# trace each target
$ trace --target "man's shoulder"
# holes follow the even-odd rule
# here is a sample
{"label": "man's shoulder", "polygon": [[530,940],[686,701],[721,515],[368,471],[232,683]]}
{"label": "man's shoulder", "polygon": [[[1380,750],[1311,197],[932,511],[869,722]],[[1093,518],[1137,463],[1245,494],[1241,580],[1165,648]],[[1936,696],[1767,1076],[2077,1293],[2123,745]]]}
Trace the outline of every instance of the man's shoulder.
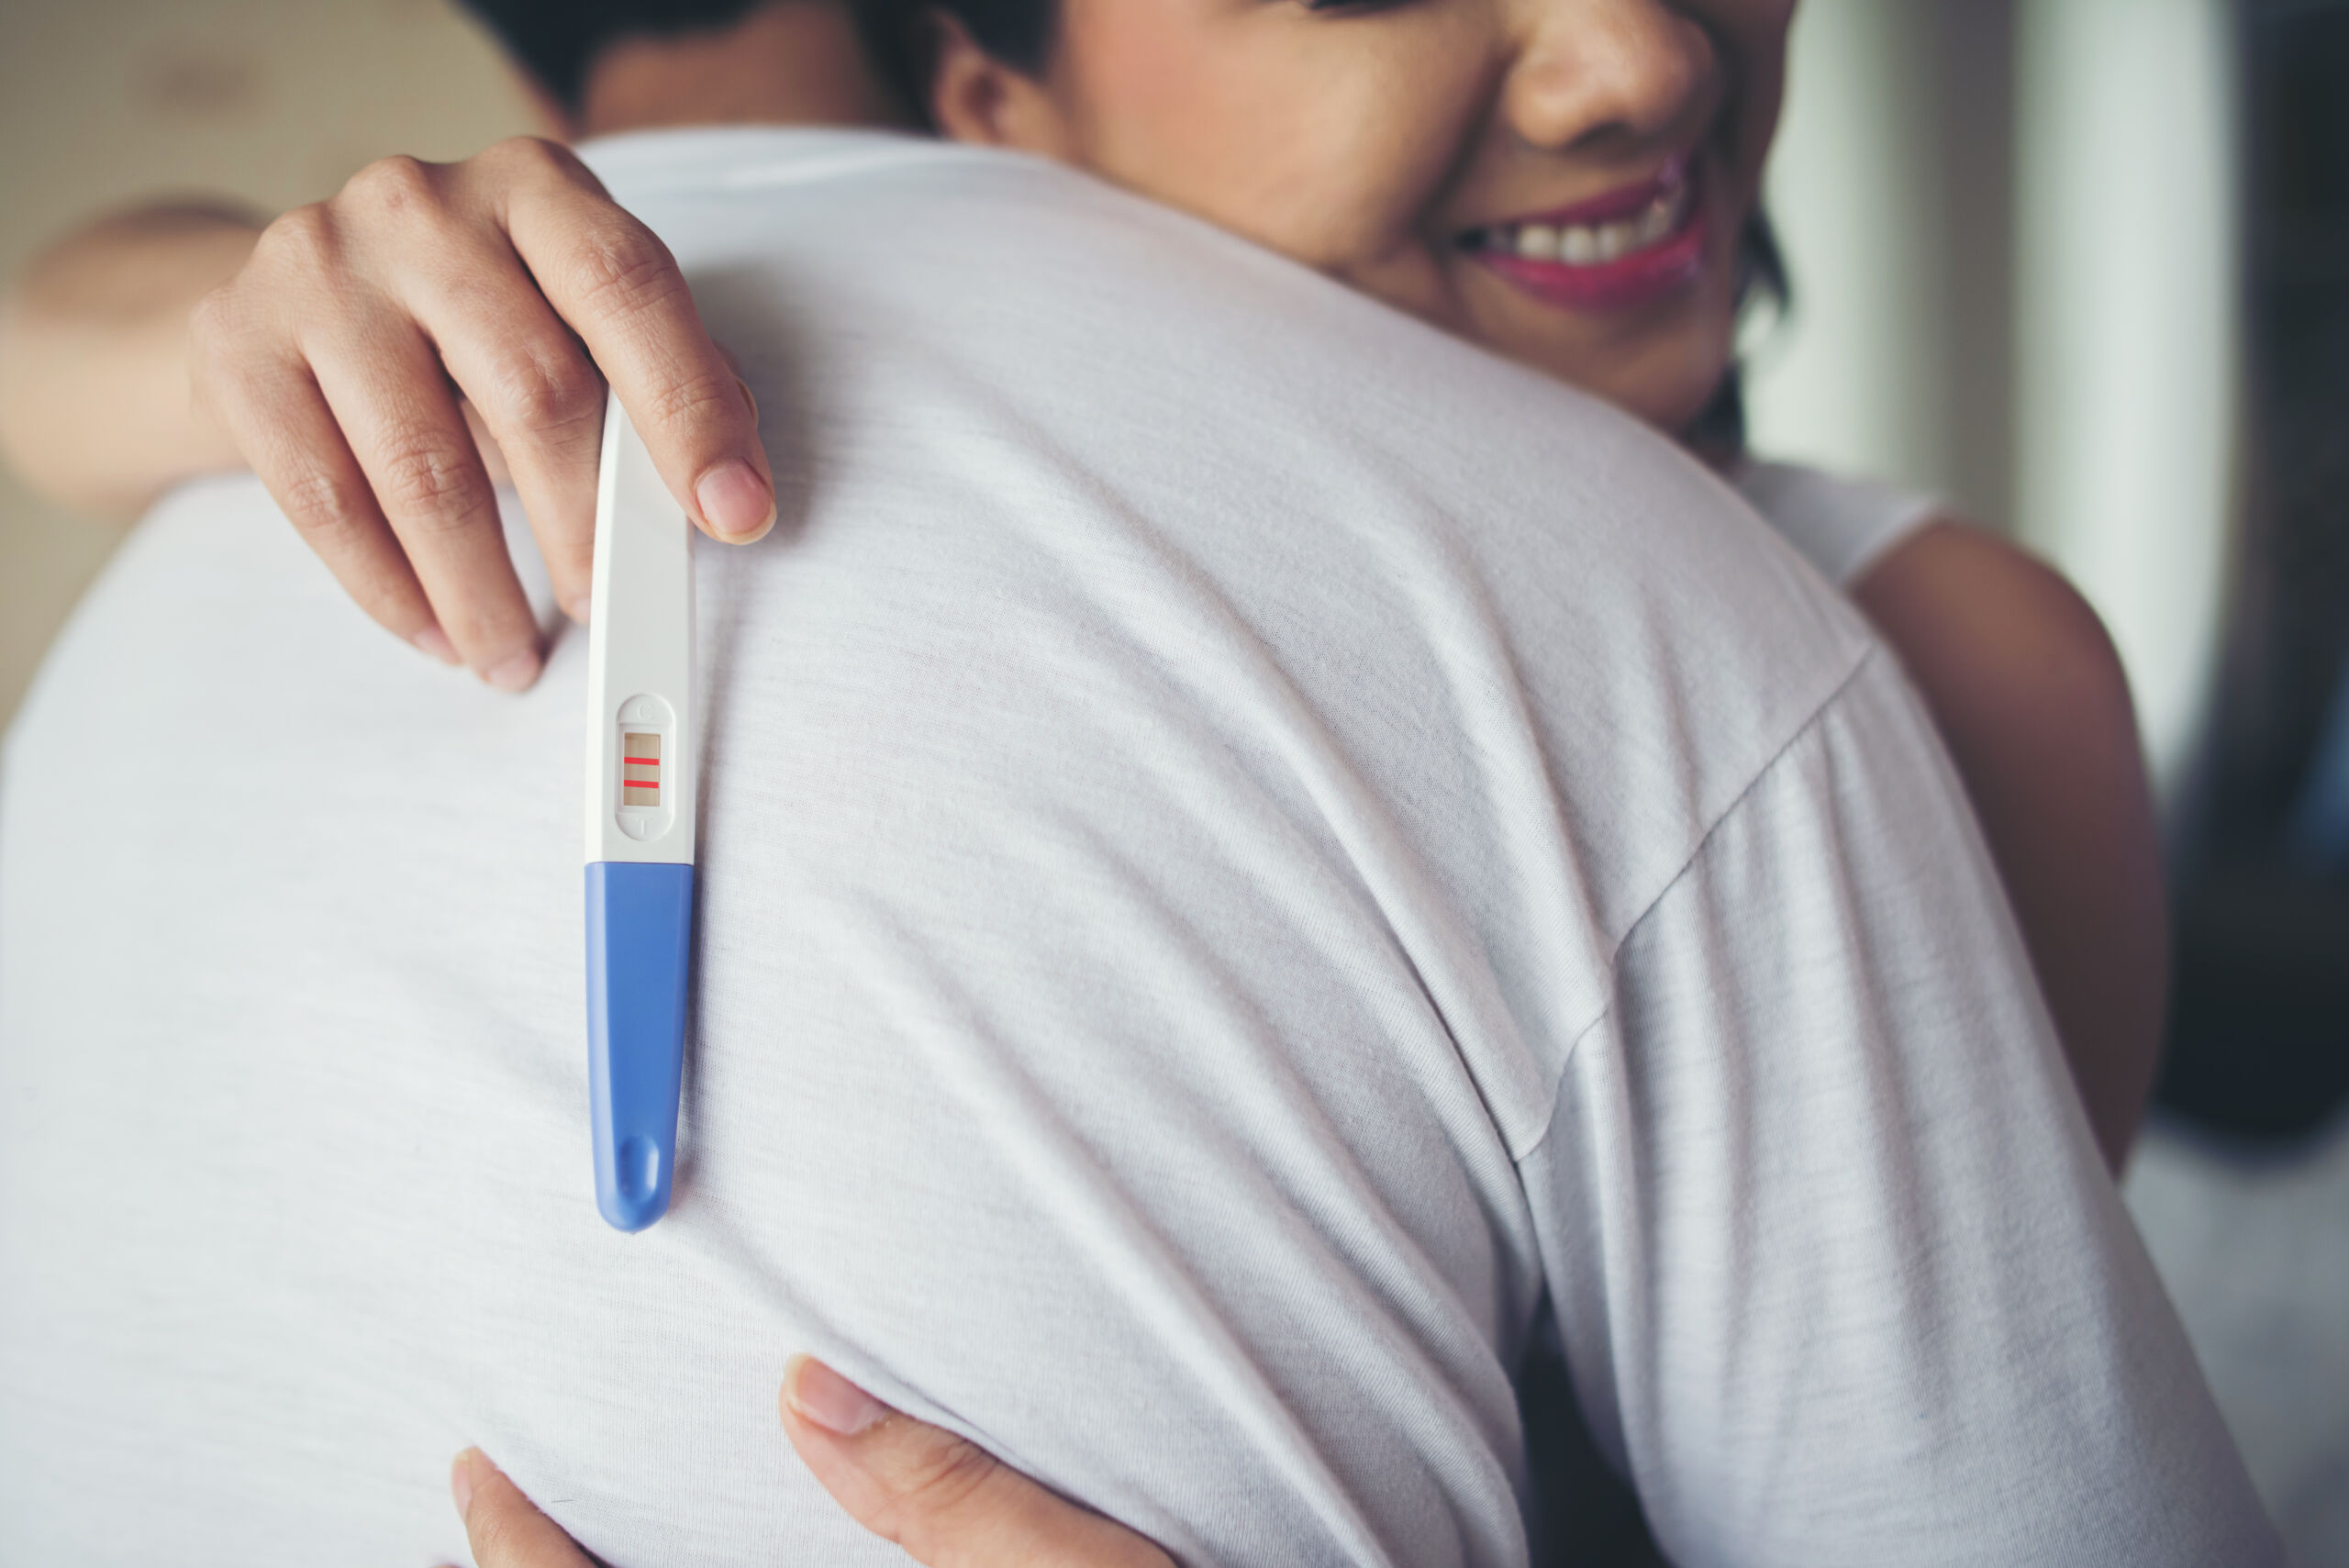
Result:
{"label": "man's shoulder", "polygon": [[935,584],[934,614],[996,639],[1001,605],[1017,603],[1090,651],[1161,637],[1165,660],[1229,674],[1192,689],[1225,723],[1245,724],[1259,674],[1282,683],[1369,774],[1456,816],[1486,810],[1496,796],[1485,767],[1523,767],[1559,799],[1611,923],[1628,912],[1838,687],[1872,644],[1857,616],[1715,475],[1627,415],[1192,220],[1024,161],[999,158],[924,172],[899,195],[874,192],[818,225],[776,217],[764,264],[733,254],[686,258],[716,330],[750,361],[762,406],[805,414],[778,455],[808,552],[863,559],[863,579]]}
{"label": "man's shoulder", "polygon": [[[880,135],[700,130],[629,139],[593,160],[679,252],[704,312],[757,388],[782,493],[783,528],[753,552],[708,551],[711,675],[772,735],[833,682],[911,734],[952,734],[972,753],[1031,745],[1066,757],[1094,710],[1071,707],[1077,689],[1150,719],[1090,730],[1103,754],[1183,730],[1254,760],[1319,745],[1388,808],[1424,857],[1475,877],[1548,815],[1604,944],[1632,919],[1710,826],[1848,675],[1871,644],[1856,616],[1712,474],[1631,417],[1199,223],[1039,161]],[[309,563],[255,485],[190,491],[146,530],[153,562],[116,574],[112,625],[173,626],[185,573],[250,588],[256,626],[302,620],[304,639],[372,669],[374,633]],[[964,731],[975,711],[1037,718]],[[795,650],[748,669],[747,648]]]}
{"label": "man's shoulder", "polygon": [[[716,334],[740,355],[766,415],[784,518],[753,550],[702,550],[713,785],[777,851],[841,857],[843,886],[881,873],[863,821],[930,869],[948,845],[972,863],[1077,829],[1102,846],[1151,842],[1154,866],[1212,856],[1244,814],[1284,823],[1293,886],[1379,886],[1508,985],[1573,969],[1542,1006],[1553,1041],[1604,992],[1607,956],[1720,817],[1847,678],[1872,645],[1850,610],[1709,473],[1629,417],[1204,227],[1041,165],[848,139],[840,151],[880,161],[761,194],[746,178],[645,213],[679,252]],[[535,695],[523,725],[369,627],[249,483],[188,492],[160,511],[85,615],[78,647],[180,645],[173,678],[230,684],[305,728],[280,761],[332,799],[357,788],[320,741],[341,735],[356,749],[479,742],[505,759],[481,771],[543,804],[517,819],[559,820],[573,728]],[[106,706],[76,656],[75,702]]]}
{"label": "man's shoulder", "polygon": [[[1020,510],[1030,529],[1105,539],[1120,516],[1275,592],[1320,603],[1326,615],[1298,630],[1341,639],[1353,621],[1315,583],[1368,569],[1419,590],[1410,620],[1482,614],[1569,706],[1628,668],[1676,667],[1782,738],[1851,667],[1868,639],[1856,617],[1722,484],[1672,442],[1620,411],[1191,217],[1037,159],[880,134],[696,131],[616,149],[668,172],[642,182],[648,217],[679,252],[714,329],[749,365],[805,518],[826,526],[849,495],[885,516],[869,485],[976,520]],[[1707,750],[1732,749],[1738,724],[1705,722],[1680,738]]]}
{"label": "man's shoulder", "polygon": [[[955,153],[645,211],[681,257],[717,335],[740,354],[770,422],[785,522],[755,553],[708,558],[730,580],[710,643],[725,656],[729,762],[779,831],[818,789],[854,798],[861,819],[923,839],[927,864],[971,863],[1076,835],[1099,847],[1152,846],[1120,872],[1156,879],[1153,899],[1221,856],[1241,821],[1282,822],[1239,881],[1214,883],[1222,924],[1278,926],[1310,887],[1323,925],[1346,887],[1376,888],[1415,965],[1469,962],[1457,993],[1508,999],[1485,1023],[1453,1019],[1463,1038],[1531,1040],[1476,1076],[1532,1072],[1487,1103],[1535,1107],[1574,1029],[1603,1002],[1612,950],[1727,811],[1863,662],[1873,643],[1847,606],[1710,473],[1630,417],[1195,221],[1032,161]],[[829,839],[797,853],[841,857],[841,884],[872,883],[870,839]]]}

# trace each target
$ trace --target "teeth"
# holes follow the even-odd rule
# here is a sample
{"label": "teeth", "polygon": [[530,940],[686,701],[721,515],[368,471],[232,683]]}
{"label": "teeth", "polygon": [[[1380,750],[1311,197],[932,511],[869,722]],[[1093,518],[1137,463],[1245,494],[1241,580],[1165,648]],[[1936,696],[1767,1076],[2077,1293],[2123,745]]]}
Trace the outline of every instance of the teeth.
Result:
{"label": "teeth", "polygon": [[1635,227],[1634,244],[1642,248],[1660,242],[1671,230],[1672,216],[1668,200],[1661,198],[1652,205]]}
{"label": "teeth", "polygon": [[1636,217],[1601,224],[1558,227],[1545,224],[1502,226],[1483,231],[1484,245],[1530,260],[1559,261],[1576,266],[1601,264],[1661,243],[1679,229],[1687,214],[1691,192],[1685,182],[1660,195]]}

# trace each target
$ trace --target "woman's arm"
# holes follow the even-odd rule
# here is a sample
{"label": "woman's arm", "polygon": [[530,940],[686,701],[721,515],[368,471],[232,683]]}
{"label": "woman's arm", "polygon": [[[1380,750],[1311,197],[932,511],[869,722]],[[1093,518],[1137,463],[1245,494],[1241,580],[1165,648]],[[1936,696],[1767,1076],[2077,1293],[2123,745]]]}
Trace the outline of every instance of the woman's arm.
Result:
{"label": "woman's arm", "polygon": [[219,425],[195,405],[189,380],[189,317],[199,299],[233,278],[250,254],[262,226],[226,206],[179,203],[156,205],[101,218],[39,254],[0,304],[0,450],[35,490],[76,511],[125,514],[140,510],[172,484],[203,472],[242,466],[242,458]]}
{"label": "woman's arm", "polygon": [[1965,783],[2024,936],[2100,1149],[2116,1173],[2123,1164],[2151,1090],[2167,999],[2167,927],[2155,821],[2126,678],[2102,622],[2060,573],[1987,531],[1943,521],[1918,533],[1867,573],[1853,595],[1899,656],[1928,706]]}

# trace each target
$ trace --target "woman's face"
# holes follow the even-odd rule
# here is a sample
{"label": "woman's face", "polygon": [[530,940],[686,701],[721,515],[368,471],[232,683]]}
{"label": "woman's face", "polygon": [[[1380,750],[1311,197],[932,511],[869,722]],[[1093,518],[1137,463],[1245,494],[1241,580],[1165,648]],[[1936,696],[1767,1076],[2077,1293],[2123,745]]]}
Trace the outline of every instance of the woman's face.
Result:
{"label": "woman's face", "polygon": [[[942,71],[938,115],[950,134],[1008,142],[1062,157],[1270,247],[1421,317],[1610,399],[1670,431],[1682,430],[1711,397],[1733,350],[1737,234],[1752,206],[1778,107],[1791,0],[1063,0],[1052,61],[1043,76],[971,98]],[[1005,91],[1024,100],[1003,113]]]}

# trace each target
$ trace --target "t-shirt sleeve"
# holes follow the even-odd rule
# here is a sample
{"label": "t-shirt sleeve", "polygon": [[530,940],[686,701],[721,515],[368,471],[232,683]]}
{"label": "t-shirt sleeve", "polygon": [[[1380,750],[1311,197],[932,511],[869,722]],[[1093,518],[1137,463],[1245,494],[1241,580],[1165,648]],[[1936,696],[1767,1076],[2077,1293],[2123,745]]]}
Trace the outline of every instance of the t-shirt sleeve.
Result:
{"label": "t-shirt sleeve", "polygon": [[1746,462],[1731,473],[1731,484],[1741,495],[1829,582],[1848,591],[1902,540],[1950,509],[1943,498],[1861,479],[1832,475],[1802,465]]}
{"label": "t-shirt sleeve", "polygon": [[1591,1430],[1637,1489],[1660,1545],[1675,1563],[1702,1564],[2260,1564],[2282,1553],[2165,1296],[2096,1153],[2002,895],[1948,762],[1889,661],[1876,654],[1746,793],[1620,948],[1614,1006],[1574,1047],[1545,1138],[1521,1162],[1568,1363]]}

